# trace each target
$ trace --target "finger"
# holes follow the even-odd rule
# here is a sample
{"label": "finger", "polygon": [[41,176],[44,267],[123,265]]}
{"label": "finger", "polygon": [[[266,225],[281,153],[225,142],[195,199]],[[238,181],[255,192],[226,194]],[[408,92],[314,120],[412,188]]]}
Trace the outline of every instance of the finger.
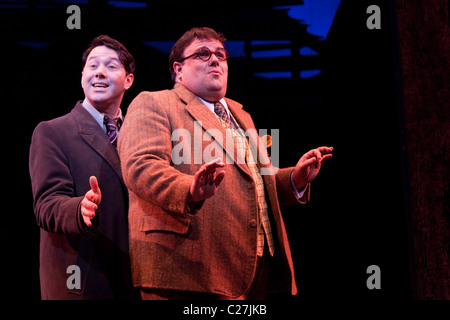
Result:
{"label": "finger", "polygon": [[317,149],[312,150],[314,151],[314,156],[315,154],[316,160],[319,164],[320,163],[322,156],[321,152]]}
{"label": "finger", "polygon": [[310,159],[311,157],[315,157],[316,155],[315,150],[317,149],[313,149],[311,150],[310,150],[303,155],[302,157],[306,159]]}
{"label": "finger", "polygon": [[302,166],[307,167],[305,166],[310,166],[314,163],[315,163],[317,159],[314,157],[311,158],[303,162],[301,165]]}
{"label": "finger", "polygon": [[206,170],[204,167],[201,167],[196,173],[194,177],[194,181],[193,181],[195,189],[196,188],[198,188],[205,184],[207,182],[205,182],[207,177]]}
{"label": "finger", "polygon": [[92,190],[90,190],[86,193],[85,198],[88,200],[98,206],[100,204],[101,200],[101,193],[96,193]]}
{"label": "finger", "polygon": [[303,169],[309,167],[315,163],[316,161],[316,157],[312,157],[312,158],[301,161],[298,162],[297,166],[299,169]]}
{"label": "finger", "polygon": [[84,216],[82,216],[83,218],[84,223],[89,227],[92,226],[92,223],[90,219]]}
{"label": "finger", "polygon": [[90,212],[95,212],[98,208],[98,207],[95,202],[90,201],[85,197],[82,201],[81,205],[81,209]]}
{"label": "finger", "polygon": [[95,176],[91,176],[89,179],[90,186],[92,190],[93,191],[97,194],[101,193],[100,192],[100,187],[99,189],[97,178]]}
{"label": "finger", "polygon": [[81,208],[81,213],[83,218],[86,218],[90,220],[94,218],[95,216],[95,212],[89,210],[85,208]]}
{"label": "finger", "polygon": [[211,161],[205,164],[204,166],[208,172],[214,171],[218,168],[226,166],[220,161],[222,160],[218,158],[216,159]]}
{"label": "finger", "polygon": [[202,166],[195,174],[195,179],[197,179],[199,181],[203,179],[206,173],[206,167]]}
{"label": "finger", "polygon": [[95,201],[97,197],[95,193],[91,190],[89,190],[85,195],[85,199],[89,201],[90,202],[96,203],[95,202]]}
{"label": "finger", "polygon": [[215,158],[217,159],[211,160],[211,161],[206,164],[208,165],[215,165],[213,164],[223,165],[223,164],[220,158]]}
{"label": "finger", "polygon": [[322,147],[317,148],[321,153],[323,155],[331,153],[334,149],[333,147],[322,146]]}
{"label": "finger", "polygon": [[205,168],[206,174],[208,175],[215,174],[217,170],[218,169],[223,167],[223,164],[222,166],[218,166],[214,165],[215,166],[210,166]]}
{"label": "finger", "polygon": [[326,154],[328,155],[324,155],[322,158],[322,163],[327,160],[331,158],[332,158],[332,154]]}
{"label": "finger", "polygon": [[222,171],[218,173],[215,178],[215,186],[218,187],[221,183],[223,180],[225,176],[225,171]]}

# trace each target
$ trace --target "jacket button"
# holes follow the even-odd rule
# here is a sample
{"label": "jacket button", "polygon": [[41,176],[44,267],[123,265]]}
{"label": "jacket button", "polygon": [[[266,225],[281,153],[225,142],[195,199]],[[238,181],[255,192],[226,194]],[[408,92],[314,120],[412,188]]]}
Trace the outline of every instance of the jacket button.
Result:
{"label": "jacket button", "polygon": [[250,222],[251,227],[255,228],[257,226],[257,222],[256,219],[251,219]]}

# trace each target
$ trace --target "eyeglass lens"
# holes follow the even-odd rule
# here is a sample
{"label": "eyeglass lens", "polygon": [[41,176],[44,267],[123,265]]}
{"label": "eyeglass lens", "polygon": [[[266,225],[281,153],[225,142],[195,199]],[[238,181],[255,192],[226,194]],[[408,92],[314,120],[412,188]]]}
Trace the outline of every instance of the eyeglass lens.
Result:
{"label": "eyeglass lens", "polygon": [[225,49],[221,48],[217,49],[215,52],[211,52],[208,48],[201,48],[199,52],[198,51],[198,55],[200,59],[205,61],[209,60],[212,54],[215,54],[218,59],[218,60],[223,61],[227,59],[227,53]]}

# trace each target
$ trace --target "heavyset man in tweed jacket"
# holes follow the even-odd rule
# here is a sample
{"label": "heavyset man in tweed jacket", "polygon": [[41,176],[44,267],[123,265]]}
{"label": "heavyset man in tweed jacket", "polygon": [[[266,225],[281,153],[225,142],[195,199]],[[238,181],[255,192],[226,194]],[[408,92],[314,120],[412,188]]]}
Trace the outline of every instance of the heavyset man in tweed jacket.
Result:
{"label": "heavyset man in tweed jacket", "polygon": [[224,47],[224,36],[209,28],[194,28],[185,33],[172,48],[169,64],[175,85],[173,89],[156,92],[141,92],[129,106],[118,144],[124,180],[129,190],[130,202],[129,216],[131,265],[134,285],[140,288],[143,299],[263,299],[268,290],[297,292],[290,248],[279,205],[304,203],[309,200],[311,182],[317,175],[323,162],[331,157],[332,147],[319,147],[304,154],[295,167],[279,169],[273,167],[268,160],[267,150],[258,137],[251,117],[239,103],[225,97],[228,77],[227,53]]}

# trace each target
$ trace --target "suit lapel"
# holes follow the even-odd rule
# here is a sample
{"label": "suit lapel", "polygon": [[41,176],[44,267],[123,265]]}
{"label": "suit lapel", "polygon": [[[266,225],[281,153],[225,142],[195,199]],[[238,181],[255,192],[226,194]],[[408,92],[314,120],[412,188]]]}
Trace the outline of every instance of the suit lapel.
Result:
{"label": "suit lapel", "polygon": [[260,167],[265,167],[267,168],[272,166],[271,162],[268,156],[268,152],[266,146],[261,142],[258,131],[256,129],[253,121],[250,115],[246,112],[242,110],[242,106],[234,101],[226,98],[228,106],[230,110],[234,116],[246,133],[247,137],[248,135],[250,145],[254,148],[256,148],[257,154],[257,160]]}
{"label": "suit lapel", "polygon": [[[202,103],[200,99],[181,84],[177,83],[174,88],[176,93],[185,104],[187,112],[200,124],[207,134],[219,144],[223,151],[227,154],[227,159],[231,158],[233,163],[235,164],[245,172],[250,175],[250,173],[246,165],[238,163],[237,159],[237,155],[235,151],[233,138],[230,133],[227,132],[213,113]],[[235,104],[236,110],[243,107],[236,102],[232,102]],[[230,100],[227,100],[227,105]]]}
{"label": "suit lapel", "polygon": [[231,112],[243,130],[246,131],[249,129],[255,129],[253,122],[250,115],[246,112],[242,110],[243,106],[237,102],[227,98],[225,98],[228,107],[230,112]]}
{"label": "suit lapel", "polygon": [[117,150],[112,146],[105,133],[96,121],[82,105],[79,101],[72,111],[78,124],[78,131],[82,139],[95,151],[109,164],[122,181],[122,175],[120,162]]}
{"label": "suit lapel", "polygon": [[[254,123],[250,115],[246,112],[242,110],[242,105],[230,99],[226,99],[228,107],[234,116],[246,133],[249,139],[249,146],[256,149],[257,159],[260,168],[265,168],[264,174],[262,176],[267,192],[272,194],[276,194],[276,183],[274,174],[267,174],[274,171],[266,169],[272,168],[272,164],[269,159],[267,153],[267,149],[260,142],[260,138],[258,133],[255,128]],[[260,160],[264,160],[262,164]]]}

